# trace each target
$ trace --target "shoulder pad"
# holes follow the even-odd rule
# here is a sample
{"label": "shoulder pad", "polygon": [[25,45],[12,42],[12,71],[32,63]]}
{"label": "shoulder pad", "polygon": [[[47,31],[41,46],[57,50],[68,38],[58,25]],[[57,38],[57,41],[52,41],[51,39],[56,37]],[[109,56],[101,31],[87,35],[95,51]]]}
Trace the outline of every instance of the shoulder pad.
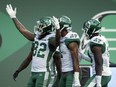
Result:
{"label": "shoulder pad", "polygon": [[77,33],[75,32],[71,32],[66,35],[65,44],[67,45],[72,42],[78,42],[76,43],[80,44],[80,39]]}
{"label": "shoulder pad", "polygon": [[67,34],[66,37],[66,38],[75,39],[79,39],[79,35],[75,32],[71,32]]}
{"label": "shoulder pad", "polygon": [[104,42],[100,36],[97,36],[93,37],[90,41],[90,43],[98,44],[103,45],[104,43]]}

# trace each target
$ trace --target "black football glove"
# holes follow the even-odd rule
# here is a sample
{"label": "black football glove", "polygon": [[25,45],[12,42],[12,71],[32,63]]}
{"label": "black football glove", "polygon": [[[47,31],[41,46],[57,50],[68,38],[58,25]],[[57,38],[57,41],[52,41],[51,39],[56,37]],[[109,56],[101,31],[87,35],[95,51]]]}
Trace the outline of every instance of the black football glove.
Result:
{"label": "black football glove", "polygon": [[15,82],[17,77],[18,77],[19,71],[17,71],[13,74],[13,78]]}

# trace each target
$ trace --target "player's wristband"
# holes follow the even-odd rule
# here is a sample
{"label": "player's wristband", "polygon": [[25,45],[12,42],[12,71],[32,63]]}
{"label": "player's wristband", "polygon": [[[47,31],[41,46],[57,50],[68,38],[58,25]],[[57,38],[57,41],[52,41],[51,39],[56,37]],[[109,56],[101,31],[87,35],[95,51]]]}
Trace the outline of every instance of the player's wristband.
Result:
{"label": "player's wristband", "polygon": [[74,72],[74,86],[78,87],[82,87],[81,86],[79,79],[79,72]]}
{"label": "player's wristband", "polygon": [[96,75],[95,78],[97,84],[101,84],[101,82],[102,76],[98,75]]}
{"label": "player's wristband", "polygon": [[79,77],[79,72],[74,72],[74,77]]}

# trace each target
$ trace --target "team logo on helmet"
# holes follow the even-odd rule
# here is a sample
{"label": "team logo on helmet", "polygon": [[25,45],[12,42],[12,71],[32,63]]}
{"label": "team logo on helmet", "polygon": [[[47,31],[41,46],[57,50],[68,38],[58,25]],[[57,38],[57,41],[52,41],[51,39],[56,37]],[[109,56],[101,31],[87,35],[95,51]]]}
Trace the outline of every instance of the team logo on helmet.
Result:
{"label": "team logo on helmet", "polygon": [[37,24],[34,28],[35,32],[38,32],[39,35],[41,35],[52,32],[53,31],[52,18],[50,17],[45,17],[41,18],[38,22],[37,20]]}

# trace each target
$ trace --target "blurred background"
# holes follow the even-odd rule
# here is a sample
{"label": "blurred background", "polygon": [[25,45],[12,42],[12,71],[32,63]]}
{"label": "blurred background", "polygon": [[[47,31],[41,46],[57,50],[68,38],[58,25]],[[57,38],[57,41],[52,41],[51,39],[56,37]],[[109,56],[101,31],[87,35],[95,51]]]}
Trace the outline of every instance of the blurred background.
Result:
{"label": "blurred background", "polygon": [[[33,28],[36,23],[36,21],[40,18],[44,16],[54,16],[59,17],[62,15],[66,15],[71,18],[73,26],[73,30],[77,32],[81,38],[82,33],[81,29],[83,25],[83,22],[89,19],[98,13],[105,11],[112,10],[116,10],[116,0],[22,0],[0,0],[0,87],[26,87],[27,82],[30,75],[30,66],[20,73],[18,79],[17,77],[17,81],[15,81],[12,79],[12,75],[22,62],[27,56],[30,50],[31,44],[31,42],[29,41],[20,34],[16,28],[6,12],[6,8],[5,10],[7,4],[12,4],[12,6],[17,8],[17,17],[26,28],[32,32],[33,32]],[[116,15],[109,15],[111,16],[106,16],[102,21],[102,26],[106,27],[106,29],[108,29],[115,30],[112,32],[102,32],[102,34],[106,36],[109,40],[110,48],[110,53],[111,59],[109,60],[113,63],[116,63],[115,52],[116,54],[116,32],[113,32],[116,30]],[[88,64],[88,62],[82,61],[81,64]]]}

